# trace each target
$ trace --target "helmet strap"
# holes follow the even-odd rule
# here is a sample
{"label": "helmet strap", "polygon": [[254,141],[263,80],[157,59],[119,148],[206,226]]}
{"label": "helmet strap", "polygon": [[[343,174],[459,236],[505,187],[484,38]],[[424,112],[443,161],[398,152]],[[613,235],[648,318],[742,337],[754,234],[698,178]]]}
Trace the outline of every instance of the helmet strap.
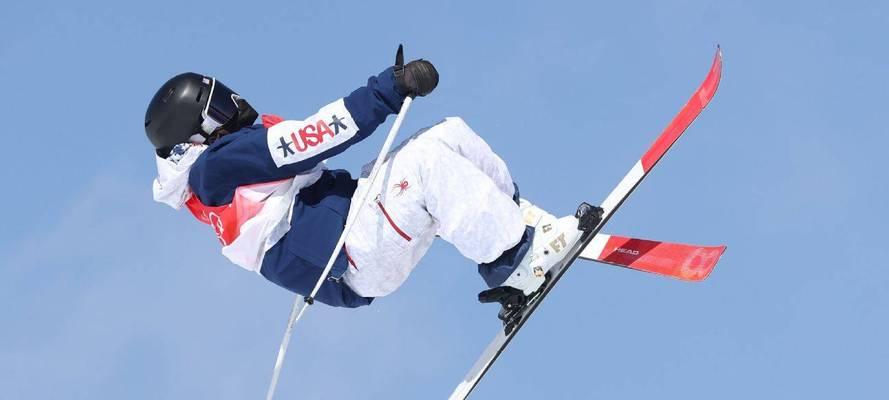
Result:
{"label": "helmet strap", "polygon": [[200,131],[191,136],[188,141],[190,143],[203,144],[207,142],[211,136],[210,134],[207,134],[201,131]]}

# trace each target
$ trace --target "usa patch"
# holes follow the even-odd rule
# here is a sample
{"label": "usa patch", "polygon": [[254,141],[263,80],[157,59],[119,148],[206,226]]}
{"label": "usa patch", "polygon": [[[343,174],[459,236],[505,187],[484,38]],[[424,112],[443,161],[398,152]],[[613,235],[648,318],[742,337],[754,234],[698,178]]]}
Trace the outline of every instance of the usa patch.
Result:
{"label": "usa patch", "polygon": [[345,142],[356,135],[358,128],[345,105],[342,98],[322,108],[314,115],[303,121],[283,121],[274,125],[267,130],[267,138],[270,154],[277,167],[302,161],[321,153]]}

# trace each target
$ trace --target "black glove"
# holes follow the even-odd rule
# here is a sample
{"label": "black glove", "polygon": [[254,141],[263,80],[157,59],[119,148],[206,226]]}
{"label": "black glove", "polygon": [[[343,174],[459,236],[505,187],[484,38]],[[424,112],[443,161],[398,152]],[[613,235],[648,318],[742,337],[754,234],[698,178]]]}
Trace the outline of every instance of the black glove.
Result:
{"label": "black glove", "polygon": [[401,95],[413,97],[424,96],[432,92],[438,84],[439,76],[437,71],[431,62],[422,59],[414,60],[404,66],[403,46],[399,45],[396,57],[396,62],[394,67],[395,81],[395,88]]}

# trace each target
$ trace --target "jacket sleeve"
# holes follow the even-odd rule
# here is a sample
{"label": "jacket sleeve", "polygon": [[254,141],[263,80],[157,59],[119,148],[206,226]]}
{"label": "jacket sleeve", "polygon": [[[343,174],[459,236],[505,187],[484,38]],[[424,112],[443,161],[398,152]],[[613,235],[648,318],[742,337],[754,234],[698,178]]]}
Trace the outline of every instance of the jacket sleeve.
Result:
{"label": "jacket sleeve", "polygon": [[[299,295],[306,296],[310,293],[323,272],[323,268],[305,260],[301,257],[283,249],[281,242],[267,252],[263,267],[260,272],[265,278],[279,286]],[[370,297],[363,297],[357,294],[340,279],[333,279],[327,278],[322,284],[314,299],[320,302],[335,307],[354,308],[371,304],[374,299]],[[343,253],[339,257],[345,257]]]}
{"label": "jacket sleeve", "polygon": [[[324,270],[300,259],[293,264],[277,277],[277,284],[295,293],[305,296],[309,294]],[[357,294],[340,279],[336,280],[327,278],[322,284],[314,299],[320,302],[335,307],[354,308],[369,305],[374,299],[370,297],[363,297]]]}
{"label": "jacket sleeve", "polygon": [[211,206],[226,204],[230,202],[236,188],[240,186],[289,178],[313,168],[322,161],[341,153],[354,144],[366,138],[391,114],[397,113],[405,98],[395,90],[394,74],[391,66],[378,75],[369,78],[367,84],[357,89],[347,96],[323,107],[315,114],[300,121],[286,120],[267,128],[260,125],[245,128],[225,136],[213,143],[200,157],[193,166],[189,176],[189,186],[203,203]]}

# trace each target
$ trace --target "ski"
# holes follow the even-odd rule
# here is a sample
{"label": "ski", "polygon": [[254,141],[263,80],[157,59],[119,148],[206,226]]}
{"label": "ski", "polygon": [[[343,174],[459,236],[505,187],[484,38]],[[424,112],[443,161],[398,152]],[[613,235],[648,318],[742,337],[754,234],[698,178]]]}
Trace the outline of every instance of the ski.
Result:
{"label": "ski", "polygon": [[652,273],[688,281],[700,281],[706,279],[715,267],[719,260],[726,250],[726,246],[702,246],[634,238],[622,236],[603,234],[597,234],[587,247],[580,253],[579,258],[635,270]]}
{"label": "ski", "polygon": [[[566,257],[548,272],[548,279],[538,291],[527,297],[524,304],[514,309],[505,309],[500,313],[504,323],[504,328],[500,329],[465,377],[452,392],[450,399],[465,399],[477,385],[513,338],[562,276],[582,252],[587,245],[595,239],[598,233],[633,191],[700,113],[713,97],[716,91],[721,77],[722,61],[722,51],[718,48],[710,70],[704,81],[685,105],[650,147],[606,198],[601,205],[601,215],[594,228],[584,231],[579,241],[566,253]],[[577,212],[589,212],[591,207],[584,203]]]}

